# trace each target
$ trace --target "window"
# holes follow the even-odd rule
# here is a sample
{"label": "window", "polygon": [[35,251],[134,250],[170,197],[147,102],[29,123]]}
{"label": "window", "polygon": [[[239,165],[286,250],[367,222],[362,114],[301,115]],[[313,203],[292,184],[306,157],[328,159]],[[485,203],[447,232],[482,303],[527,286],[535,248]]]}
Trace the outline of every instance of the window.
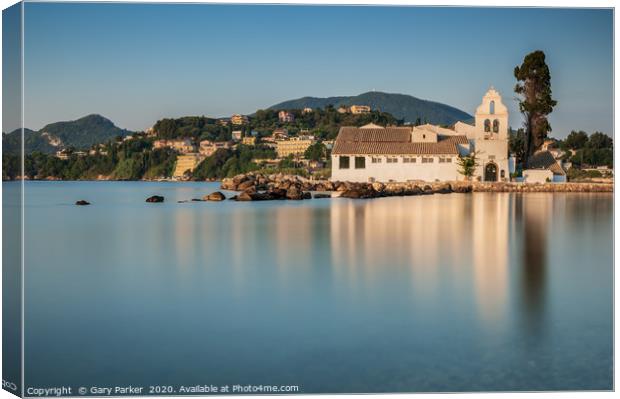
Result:
{"label": "window", "polygon": [[499,122],[496,118],[494,121],[493,119],[493,131],[494,133],[498,133],[499,131]]}
{"label": "window", "polygon": [[449,163],[453,162],[452,161],[452,159],[453,158],[450,157],[446,158],[446,162]]}
{"label": "window", "polygon": [[387,163],[396,163],[398,162],[398,158],[394,157],[387,157],[386,160]]}
{"label": "window", "polygon": [[505,178],[505,170],[502,169],[500,173],[501,178]]}
{"label": "window", "polygon": [[445,163],[445,158],[443,157],[439,157],[439,163]]}
{"label": "window", "polygon": [[486,119],[484,122],[484,132],[490,132],[491,128],[491,124],[489,119]]}
{"label": "window", "polygon": [[430,157],[422,157],[422,163],[432,163],[434,162],[434,158]]}
{"label": "window", "polygon": [[403,157],[403,163],[416,163],[416,158],[414,157]]}
{"label": "window", "polygon": [[339,169],[349,169],[350,165],[350,158],[347,156],[340,156],[339,159]]}
{"label": "window", "polygon": [[355,157],[355,169],[364,169],[365,167],[365,157]]}
{"label": "window", "polygon": [[374,163],[380,163],[382,162],[382,158],[378,157],[371,157],[371,162]]}
{"label": "window", "polygon": [[423,134],[422,138],[425,139],[426,139],[426,134]]}
{"label": "window", "polygon": [[495,113],[495,103],[496,102],[492,101],[490,103],[490,112],[488,113],[493,114]]}

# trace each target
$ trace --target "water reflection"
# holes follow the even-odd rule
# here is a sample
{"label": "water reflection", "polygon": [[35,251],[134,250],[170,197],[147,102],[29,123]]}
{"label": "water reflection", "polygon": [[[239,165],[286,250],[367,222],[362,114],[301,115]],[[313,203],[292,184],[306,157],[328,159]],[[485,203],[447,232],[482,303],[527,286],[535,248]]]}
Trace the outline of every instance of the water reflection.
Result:
{"label": "water reflection", "polygon": [[554,197],[550,195],[537,195],[531,196],[526,199],[521,195],[515,197],[516,221],[522,237],[522,250],[520,256],[520,267],[521,271],[520,286],[520,301],[523,318],[521,325],[535,335],[533,337],[538,338],[544,327],[545,298],[547,285],[546,272],[548,258],[547,251],[547,237],[549,233],[548,225],[552,217],[552,210]]}
{"label": "water reflection", "polygon": [[352,201],[332,204],[330,213],[331,263],[343,279],[364,281],[370,283],[380,275],[393,272],[397,269],[403,279],[408,278],[411,282],[413,297],[422,300],[433,300],[449,294],[447,290],[467,291],[467,281],[472,281],[479,317],[486,322],[493,324],[501,321],[508,294],[509,223],[511,215],[510,195],[480,195],[472,196],[440,196],[409,198],[391,198],[378,201]]}
{"label": "water reflection", "polygon": [[502,317],[505,313],[505,309],[508,292],[507,278],[508,274],[509,238],[509,222],[511,214],[510,203],[510,196],[506,194],[490,195],[476,195],[472,205],[473,222],[470,228],[473,239],[472,243],[476,291],[476,296],[481,319],[490,324],[497,325],[502,321]]}
{"label": "water reflection", "polygon": [[[217,185],[157,183],[157,190],[166,190],[166,204],[144,204],[144,197],[155,193],[150,185],[127,183],[51,183],[33,184],[26,215],[27,268],[26,353],[29,380],[41,386],[61,383],[123,385],[162,382],[202,384],[206,375],[212,382],[299,383],[306,392],[334,392],[470,390],[607,389],[612,386],[613,323],[612,232],[613,201],[611,195],[505,194],[441,195],[356,201],[346,199],[252,203],[175,203],[175,198],[192,198],[217,189]],[[80,197],[89,192],[95,205],[85,208],[59,205]]]}

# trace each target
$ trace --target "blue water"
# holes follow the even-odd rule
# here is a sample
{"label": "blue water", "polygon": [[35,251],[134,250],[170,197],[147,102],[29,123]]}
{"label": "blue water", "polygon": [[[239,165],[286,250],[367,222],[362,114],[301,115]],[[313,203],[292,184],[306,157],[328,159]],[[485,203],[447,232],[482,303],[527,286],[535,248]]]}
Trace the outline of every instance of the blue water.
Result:
{"label": "blue water", "polygon": [[[612,194],[458,194],[364,200],[332,199],[246,203],[232,201],[176,203],[217,190],[215,183],[75,182],[27,182],[25,190],[25,387],[72,386],[122,386],[230,384],[298,385],[301,392],[387,392],[525,390],[612,390],[613,202]],[[165,204],[148,204],[143,201],[152,194],[164,195]],[[93,204],[83,208],[72,204],[81,198]],[[13,190],[16,184],[7,183],[3,189]]]}

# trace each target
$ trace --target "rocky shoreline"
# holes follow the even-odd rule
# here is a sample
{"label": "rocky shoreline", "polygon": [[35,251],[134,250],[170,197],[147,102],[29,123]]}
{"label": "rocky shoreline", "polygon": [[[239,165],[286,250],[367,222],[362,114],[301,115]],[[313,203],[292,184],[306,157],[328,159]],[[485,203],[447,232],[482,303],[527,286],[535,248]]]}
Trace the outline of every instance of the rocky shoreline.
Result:
{"label": "rocky shoreline", "polygon": [[505,182],[490,183],[458,181],[434,183],[422,182],[392,183],[367,183],[333,182],[326,180],[311,180],[297,176],[277,174],[270,175],[249,173],[223,179],[221,185],[222,190],[236,191],[241,193],[231,198],[240,201],[274,200],[281,199],[299,200],[312,198],[311,192],[331,192],[331,194],[319,194],[320,198],[331,197],[336,197],[360,199],[385,197],[457,193],[486,192],[613,192],[613,184],[597,183],[558,183],[532,184]]}

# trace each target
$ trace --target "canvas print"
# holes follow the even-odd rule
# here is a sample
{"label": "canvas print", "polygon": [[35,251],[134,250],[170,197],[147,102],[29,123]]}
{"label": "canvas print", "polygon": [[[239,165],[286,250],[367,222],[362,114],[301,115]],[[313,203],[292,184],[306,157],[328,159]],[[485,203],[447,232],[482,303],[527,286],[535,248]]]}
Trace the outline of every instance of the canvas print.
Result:
{"label": "canvas print", "polygon": [[2,180],[3,390],[22,397],[276,394],[570,391],[613,391],[613,193],[614,185],[613,8],[462,7],[59,2],[23,1],[3,10]]}

